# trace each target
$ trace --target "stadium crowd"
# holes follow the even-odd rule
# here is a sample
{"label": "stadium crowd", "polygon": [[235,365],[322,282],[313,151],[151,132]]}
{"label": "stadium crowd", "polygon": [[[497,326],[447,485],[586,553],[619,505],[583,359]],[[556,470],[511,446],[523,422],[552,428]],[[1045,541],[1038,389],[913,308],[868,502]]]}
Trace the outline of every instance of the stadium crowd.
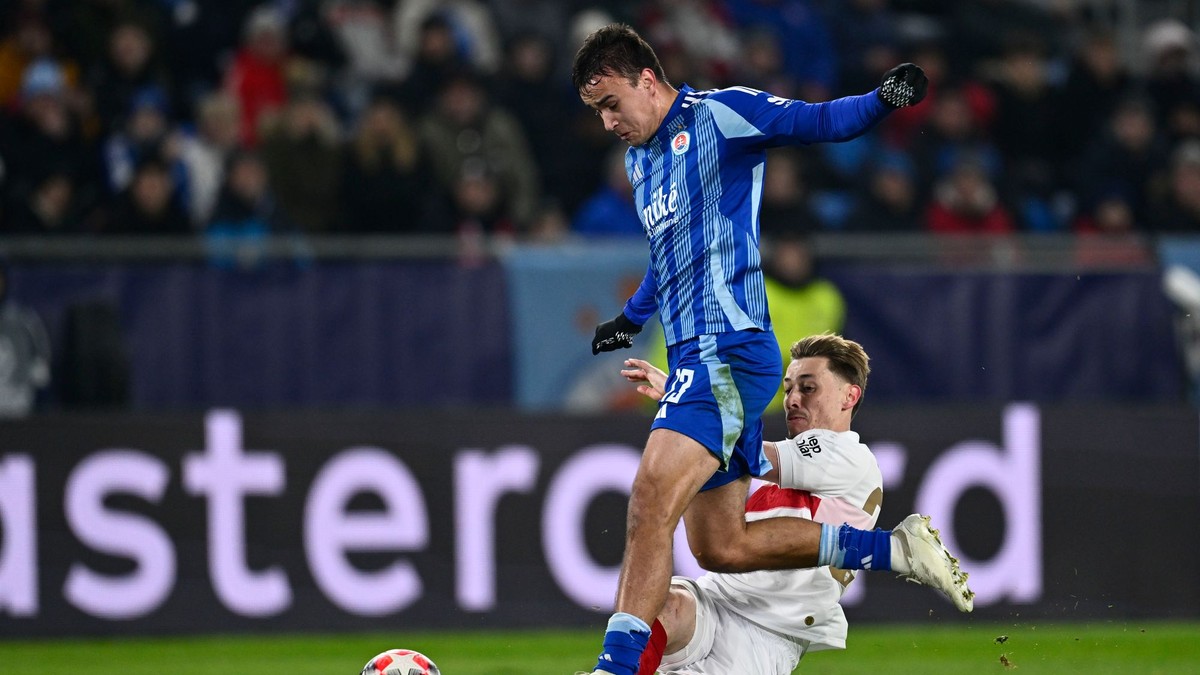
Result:
{"label": "stadium crowd", "polygon": [[0,20],[0,234],[149,234],[257,238],[269,233],[438,233],[552,239],[567,236],[642,236],[623,168],[621,141],[604,130],[571,88],[567,69],[583,35],[611,20],[630,22],[656,46],[671,81],[703,88],[743,85],[813,102],[871,90],[886,69],[904,60],[921,64],[932,81],[926,102],[891,115],[877,131],[849,143],[774,151],[763,200],[763,227],[816,231],[916,232],[1200,232],[1200,80],[1194,31],[1177,19],[1146,21],[1131,39],[1120,31],[1122,3],[1015,0],[663,0],[608,2],[535,0],[6,0]]}

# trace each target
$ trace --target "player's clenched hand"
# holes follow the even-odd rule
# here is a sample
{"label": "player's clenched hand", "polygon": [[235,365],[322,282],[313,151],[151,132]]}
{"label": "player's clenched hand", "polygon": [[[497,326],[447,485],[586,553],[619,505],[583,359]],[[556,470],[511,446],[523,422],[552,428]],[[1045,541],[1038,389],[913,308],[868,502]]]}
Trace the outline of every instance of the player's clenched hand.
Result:
{"label": "player's clenched hand", "polygon": [[632,322],[622,312],[616,318],[598,325],[592,343],[592,351],[593,355],[603,352],[613,351],[620,348],[630,348],[633,344],[633,336],[641,332],[642,327]]}
{"label": "player's clenched hand", "polygon": [[665,386],[667,374],[643,359],[630,358],[625,361],[626,368],[620,371],[621,375],[631,382],[640,383],[637,389],[639,393],[653,400],[658,401],[665,395]]}
{"label": "player's clenched hand", "polygon": [[884,74],[878,94],[882,101],[890,107],[899,108],[915,105],[925,98],[928,87],[928,80],[923,70],[918,66],[912,63],[904,63],[893,68]]}

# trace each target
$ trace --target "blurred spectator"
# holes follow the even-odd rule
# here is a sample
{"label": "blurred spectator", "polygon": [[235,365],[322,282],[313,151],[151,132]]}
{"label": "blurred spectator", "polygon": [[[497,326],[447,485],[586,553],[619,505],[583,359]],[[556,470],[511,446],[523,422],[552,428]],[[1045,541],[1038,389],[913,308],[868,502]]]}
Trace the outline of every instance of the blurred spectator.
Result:
{"label": "blurred spectator", "polygon": [[482,265],[486,258],[486,241],[509,241],[516,235],[516,226],[509,207],[509,195],[504,192],[497,177],[482,159],[473,156],[463,163],[460,176],[451,188],[451,225],[458,242],[458,256],[460,264],[471,266]]}
{"label": "blurred spectator", "polygon": [[786,232],[811,232],[820,228],[820,223],[809,205],[807,190],[800,158],[794,148],[777,148],[769,152],[763,179],[762,198],[760,212],[760,231],[764,237]]}
{"label": "blurred spectator", "polygon": [[1178,19],[1163,19],[1148,26],[1143,33],[1143,46],[1146,62],[1147,91],[1156,111],[1160,125],[1165,126],[1174,111],[1181,106],[1196,105],[1200,100],[1200,80],[1196,73],[1196,34]]}
{"label": "blurred spectator", "polygon": [[990,170],[999,172],[1002,164],[999,150],[989,140],[981,128],[977,114],[971,100],[971,91],[967,87],[950,85],[939,88],[938,96],[931,104],[932,109],[927,122],[910,149],[918,171],[918,186],[924,186],[918,200],[925,203],[931,196],[926,192],[938,178],[949,171],[965,154],[981,159],[989,165]]}
{"label": "blurred spectator", "polygon": [[348,63],[347,56],[342,44],[335,34],[328,20],[328,9],[326,0],[286,0],[281,2],[277,0],[273,5],[284,12],[284,17],[288,27],[288,41],[291,56],[307,61],[309,66],[320,70],[324,76],[329,77],[341,71]]}
{"label": "blurred spectator", "polygon": [[202,226],[212,215],[224,177],[224,169],[231,154],[240,147],[240,116],[236,100],[226,92],[214,91],[202,98],[197,105],[195,133],[183,137],[180,144],[180,158],[186,168],[188,209],[192,222],[197,226]]}
{"label": "blurred spectator", "polygon": [[295,91],[291,101],[278,113],[264,123],[262,137],[262,155],[268,169],[271,185],[284,218],[290,223],[305,232],[316,233],[327,231],[333,227],[338,216],[338,196],[342,171],[342,142],[340,126],[330,107],[318,97],[315,90],[309,89]]}
{"label": "blurred spectator", "polygon": [[950,11],[946,28],[949,63],[958,70],[951,75],[958,78],[974,75],[973,70],[989,70],[991,60],[1000,58],[1016,35],[1025,35],[1044,45],[1058,44],[1065,33],[1068,16],[1059,13],[1063,5],[1035,0],[973,0],[969,2],[948,2]]}
{"label": "blurred spectator", "polygon": [[547,198],[540,206],[527,230],[527,240],[538,243],[549,244],[560,243],[564,241],[570,236],[571,230],[567,215],[556,201]]}
{"label": "blurred spectator", "polygon": [[510,44],[521,36],[535,35],[546,41],[549,52],[549,63],[560,67],[552,76],[569,81],[566,70],[579,44],[566,42],[569,38],[568,30],[569,16],[573,3],[556,0],[490,0],[489,2],[499,35],[504,44]]}
{"label": "blurred spectator", "polygon": [[70,174],[53,171],[31,181],[28,195],[12,204],[6,218],[6,225],[3,231],[11,234],[46,235],[73,234],[82,231],[82,226],[75,182]]}
{"label": "blurred spectator", "polygon": [[1043,231],[1059,229],[1060,225],[1052,211],[1051,200],[1060,179],[1058,167],[1064,159],[1061,145],[1056,142],[1053,123],[1055,98],[1047,77],[1047,64],[1044,45],[1031,35],[1020,35],[1010,38],[999,64],[997,79],[992,85],[996,100],[996,113],[992,130],[992,139],[1003,154],[1005,162],[1004,190],[1018,209],[1017,213],[1028,231]]}
{"label": "blurred spectator", "polygon": [[348,78],[357,86],[363,86],[370,93],[371,85],[382,82],[393,83],[400,81],[408,71],[409,58],[400,53],[394,38],[393,25],[384,3],[377,0],[334,0],[329,3],[326,16],[329,24],[348,60]]}
{"label": "blurred spectator", "polygon": [[204,232],[205,242],[215,263],[220,266],[239,267],[252,267],[260,261],[264,251],[266,237],[272,233],[291,229],[281,216],[269,185],[266,167],[258,154],[251,150],[238,150],[230,157],[221,191],[213,215]]}
{"label": "blurred spectator", "polygon": [[1133,233],[1137,228],[1138,224],[1135,217],[1134,201],[1126,190],[1121,187],[1115,186],[1110,190],[1096,194],[1090,201],[1084,204],[1073,224],[1073,231],[1080,234],[1089,235],[1097,234],[1106,235],[1120,235]]}
{"label": "blurred spectator", "polygon": [[660,50],[681,52],[690,66],[705,82],[723,86],[731,81],[734,64],[738,61],[740,47],[737,35],[737,28],[723,3],[715,0],[655,0],[641,4],[639,20],[643,35]]}
{"label": "blurred spectator", "polygon": [[[764,237],[763,268],[765,285],[772,324],[779,339],[780,355],[786,359],[792,340],[827,332],[841,333],[845,320],[846,310],[844,298],[835,284],[817,274],[811,242],[805,234],[792,231],[778,233],[771,237]],[[782,410],[782,387],[769,405],[768,410]]]}
{"label": "blurred spectator", "polygon": [[61,8],[56,13],[56,25],[62,32],[60,39],[62,44],[81,65],[86,66],[103,63],[109,51],[111,37],[118,25],[131,22],[141,25],[148,33],[153,44],[160,44],[166,24],[164,13],[166,3],[137,0],[76,0],[61,3]]}
{"label": "blurred spectator", "polygon": [[1200,139],[1200,101],[1184,101],[1175,104],[1168,112],[1164,132],[1168,139],[1173,145],[1188,139]]}
{"label": "blurred spectator", "polygon": [[266,166],[256,151],[239,149],[230,156],[224,174],[224,179],[212,217],[206,229],[210,231],[219,230],[266,233],[273,230],[288,229],[280,214],[269,185]]}
{"label": "blurred spectator", "polygon": [[252,147],[258,143],[260,119],[264,113],[279,109],[287,100],[285,69],[288,57],[288,45],[285,19],[279,11],[267,5],[261,5],[247,17],[243,31],[243,42],[226,74],[225,86],[237,99],[242,116],[241,134],[244,143]]}
{"label": "blurred spectator", "polygon": [[607,155],[605,182],[578,210],[571,226],[571,231],[582,236],[594,237],[627,236],[645,238],[645,233],[634,200],[633,189],[625,169],[625,148],[622,144],[613,146]]}
{"label": "blurred spectator", "polygon": [[[831,26],[839,54],[843,57],[838,63],[838,79],[841,92],[859,93],[871,90],[878,86],[884,73],[901,61],[898,49],[900,41],[899,35],[900,17],[891,9],[887,0],[849,0],[827,3],[831,8]],[[926,76],[933,80],[928,68],[924,63],[916,62],[926,70]]]}
{"label": "blurred spectator", "polygon": [[915,167],[909,156],[899,152],[885,152],[870,162],[865,185],[845,223],[845,229],[849,231],[872,232],[911,232],[920,230],[921,218]]}
{"label": "blurred spectator", "polygon": [[418,117],[428,112],[432,101],[446,79],[465,68],[466,61],[459,53],[452,25],[443,15],[436,13],[425,18],[419,27],[416,44],[411,57],[412,65],[408,75],[398,85],[381,87],[381,92],[401,103],[411,115]]}
{"label": "blurred spectator", "polygon": [[435,109],[424,117],[420,124],[421,137],[429,149],[434,176],[441,186],[455,186],[464,174],[463,167],[468,160],[482,159],[487,168],[486,174],[497,183],[506,200],[512,219],[518,227],[526,224],[533,215],[539,199],[537,166],[529,150],[528,143],[516,119],[506,110],[492,103],[479,77],[467,72],[461,72],[446,80],[438,96]]}
{"label": "blurred spectator", "polygon": [[1177,234],[1193,234],[1200,233],[1200,140],[1190,140],[1177,147],[1171,157],[1169,191],[1165,199],[1154,209],[1151,221],[1153,228],[1159,232]]}
{"label": "blurred spectator", "polygon": [[416,47],[410,59],[412,63],[406,76],[399,83],[382,85],[379,89],[380,94],[393,98],[414,118],[426,113],[445,80],[466,67],[466,62],[458,52],[454,30],[442,14],[433,13],[422,22],[416,40]]}
{"label": "blurred spectator", "polygon": [[[20,106],[15,116],[0,125],[0,161],[5,169],[2,177],[8,209],[34,207],[26,202],[48,188],[47,181],[51,182],[51,194],[69,193],[71,199],[64,200],[75,207],[64,209],[63,217],[77,212],[85,216],[93,210],[99,198],[100,170],[98,166],[98,153],[82,134],[80,120],[68,106],[69,89],[61,68],[52,61],[41,60],[27,68],[23,80]],[[58,222],[59,209],[52,209],[54,217],[45,222]],[[56,176],[63,177],[63,182],[51,179]]]}
{"label": "blurred spectator", "polygon": [[823,220],[830,219],[839,223],[844,220],[845,214],[838,211],[844,210],[841,205],[831,206],[825,202],[842,201],[861,184],[871,158],[886,150],[879,134],[867,133],[845,142],[813,145],[803,156],[805,166],[804,175],[807,179],[811,203]]}
{"label": "blurred spectator", "polygon": [[93,65],[88,75],[88,85],[95,97],[95,107],[100,119],[104,133],[109,133],[125,125],[125,116],[131,109],[134,96],[153,87],[162,92],[164,106],[171,101],[171,87],[169,79],[157,60],[150,34],[145,27],[133,21],[122,21],[115,26],[109,38],[107,54],[104,60]]}
{"label": "blurred spectator", "polygon": [[657,51],[665,76],[669,82],[686,83],[700,90],[715,88],[719,85],[705,72],[702,59],[695,58],[679,43],[669,43]]}
{"label": "blurred spectator", "polygon": [[981,160],[964,155],[935,185],[933,201],[928,206],[925,217],[927,230],[940,234],[999,234],[1010,233],[1015,230],[1015,222],[1011,213],[1000,201],[996,184]]}
{"label": "blurred spectator", "polygon": [[72,85],[78,85],[80,77],[79,68],[74,61],[58,53],[50,26],[42,13],[31,8],[21,8],[12,19],[14,24],[0,42],[0,107],[11,108],[19,105],[22,82],[26,69],[35,62],[43,60],[51,61],[60,68],[66,81]]}
{"label": "blurred spectator", "polygon": [[10,298],[8,269],[4,261],[0,260],[0,418],[26,416],[35,409],[38,392],[50,382],[50,343],[44,324],[36,313],[18,304]]}
{"label": "blurred spectator", "polygon": [[727,7],[737,25],[745,30],[762,30],[775,34],[783,55],[784,69],[799,86],[798,98],[814,102],[828,100],[837,88],[837,55],[830,28],[813,0],[727,0]]}
{"label": "blurred spectator", "polygon": [[461,174],[453,185],[452,198],[454,231],[464,238],[479,234],[512,236],[517,231],[507,203],[508,195],[503,191],[497,176],[490,171],[487,163],[478,158],[471,158],[462,165]]}
{"label": "blurred spectator", "polygon": [[731,79],[746,86],[759,89],[784,98],[798,98],[802,96],[799,82],[785,67],[783,51],[780,45],[780,37],[774,32],[759,28],[742,31],[741,38],[742,49],[740,56],[734,65],[734,73]]}
{"label": "blurred spectator", "polygon": [[262,0],[225,0],[221,2],[205,2],[197,0],[165,0],[162,4],[171,6],[171,16],[162,43],[165,60],[179,98],[177,109],[183,114],[190,114],[191,103],[198,100],[220,85],[239,45],[246,17]]}
{"label": "blurred spectator", "polygon": [[1120,190],[1113,191],[1096,197],[1092,202],[1086,203],[1073,224],[1072,231],[1078,235],[1074,241],[1073,260],[1077,265],[1093,268],[1100,266],[1114,267],[1143,266],[1153,264],[1151,248],[1138,235],[1146,226],[1135,221],[1133,202],[1129,195]]}
{"label": "blurred spectator", "polygon": [[[570,85],[570,78],[568,73],[561,76],[567,91],[566,115],[556,124],[561,133],[559,152],[564,153],[565,163],[551,168],[538,167],[539,171],[554,171],[557,175],[548,182],[555,185],[556,194],[551,195],[567,213],[574,213],[606,180],[605,160],[614,144],[614,135],[596,122],[595,111],[581,103],[577,92]],[[577,46],[593,31],[613,21],[613,16],[595,7],[589,7],[574,14],[571,19],[569,44]],[[567,58],[567,70],[571,60]]]}
{"label": "blurred spectator", "polygon": [[346,155],[341,181],[342,191],[341,202],[345,211],[338,228],[353,232],[402,233],[430,231],[436,227],[429,211],[436,198],[433,181],[427,170],[428,160],[415,130],[400,107],[389,99],[379,98],[364,112]]}
{"label": "blurred spectator", "polygon": [[1093,31],[1085,36],[1072,61],[1064,85],[1055,97],[1053,113],[1053,133],[1064,159],[1068,160],[1068,170],[1074,170],[1090,141],[1105,134],[1109,120],[1121,99],[1128,95],[1133,79],[1129,69],[1121,62],[1115,35],[1107,31]]}
{"label": "blurred spectator", "polygon": [[1085,154],[1083,163],[1077,174],[1076,194],[1085,202],[1093,201],[1100,195],[1119,191],[1130,196],[1135,222],[1141,224],[1146,223],[1148,205],[1167,163],[1167,154],[1163,143],[1156,131],[1155,117],[1147,100],[1139,98],[1128,98],[1121,101],[1108,121],[1105,133],[1094,141]]}
{"label": "blurred spectator", "polygon": [[180,156],[182,149],[182,137],[172,126],[166,95],[162,90],[152,86],[133,93],[127,109],[122,111],[120,127],[106,139],[104,146],[104,160],[108,187],[113,195],[126,189],[132,180],[136,167],[141,161],[151,158],[163,160],[170,167],[173,189],[181,204],[187,199],[186,191],[188,183],[187,168]]}
{"label": "blurred spectator", "polygon": [[559,79],[554,71],[553,53],[550,41],[538,34],[528,33],[513,38],[508,47],[505,67],[494,80],[497,103],[515,116],[528,140],[542,180],[541,191],[563,199],[572,193],[570,166],[578,162],[578,149],[573,143],[564,142],[562,122],[572,118],[581,104],[569,85],[569,79]]}
{"label": "blurred spectator", "polygon": [[490,9],[486,4],[477,0],[397,0],[393,15],[397,42],[404,55],[412,56],[418,53],[426,20],[435,15],[443,19],[453,38],[453,49],[465,63],[481,73],[491,74],[499,67],[501,60],[501,43]]}
{"label": "blurred spectator", "polygon": [[192,232],[188,217],[177,198],[170,166],[157,156],[149,155],[139,162],[128,186],[118,197],[107,231],[116,234],[157,235],[182,235]]}

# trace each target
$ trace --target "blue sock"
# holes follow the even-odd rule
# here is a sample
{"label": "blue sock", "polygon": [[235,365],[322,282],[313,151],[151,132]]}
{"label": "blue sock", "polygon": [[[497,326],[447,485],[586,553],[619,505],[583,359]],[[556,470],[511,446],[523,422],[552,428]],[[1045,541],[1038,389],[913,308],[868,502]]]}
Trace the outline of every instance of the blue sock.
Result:
{"label": "blue sock", "polygon": [[829,565],[842,569],[852,570],[861,569],[879,571],[891,571],[891,531],[877,529],[873,530],[861,530],[845,524],[838,526],[822,524],[820,543],[818,555],[818,565]]}
{"label": "blue sock", "polygon": [[610,618],[604,640],[602,653],[594,670],[603,670],[614,675],[637,675],[640,658],[650,638],[651,629],[644,621],[633,615],[617,612]]}

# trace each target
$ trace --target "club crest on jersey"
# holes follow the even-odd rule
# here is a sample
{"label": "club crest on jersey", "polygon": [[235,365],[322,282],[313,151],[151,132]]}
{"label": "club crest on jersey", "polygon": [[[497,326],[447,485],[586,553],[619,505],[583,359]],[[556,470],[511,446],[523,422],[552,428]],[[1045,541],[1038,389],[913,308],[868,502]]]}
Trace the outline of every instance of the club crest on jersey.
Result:
{"label": "club crest on jersey", "polygon": [[671,144],[674,155],[681,155],[689,149],[690,145],[690,134],[686,131],[681,131],[673,137]]}

